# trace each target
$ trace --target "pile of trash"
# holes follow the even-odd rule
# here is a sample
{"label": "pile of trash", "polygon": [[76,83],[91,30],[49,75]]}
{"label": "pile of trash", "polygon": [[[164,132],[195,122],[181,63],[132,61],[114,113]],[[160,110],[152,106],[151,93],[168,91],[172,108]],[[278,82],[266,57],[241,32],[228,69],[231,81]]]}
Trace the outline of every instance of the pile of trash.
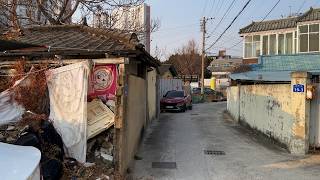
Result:
{"label": "pile of trash", "polygon": [[[114,119],[115,101],[110,98],[103,102],[100,98],[85,99],[84,97],[79,104],[74,105],[75,109],[58,109],[61,111],[53,112],[64,102],[66,106],[70,102],[74,102],[79,95],[72,99],[67,99],[73,94],[67,91],[71,89],[76,93],[82,92],[81,97],[87,93],[87,89],[78,90],[76,85],[66,88],[65,84],[58,83],[73,82],[78,85],[79,83],[75,81],[64,81],[55,82],[58,78],[53,78],[49,84],[44,71],[49,69],[41,67],[35,70],[32,66],[29,70],[23,70],[24,64],[18,64],[20,69],[17,74],[21,74],[28,72],[25,76],[15,76],[12,82],[8,83],[9,89],[5,90],[0,93],[0,107],[2,115],[0,121],[0,142],[17,145],[26,146],[32,146],[40,150],[41,154],[40,166],[41,170],[41,175],[44,180],[69,179],[77,180],[78,179],[114,179],[114,147],[113,143],[114,135]],[[66,140],[82,141],[75,145],[79,151],[70,151],[70,147],[67,146]],[[51,112],[68,116],[66,117],[56,117],[56,121],[52,122]],[[79,111],[83,116],[70,116],[71,113],[78,115]],[[82,128],[81,137],[78,136],[78,129]],[[76,153],[81,154],[82,159],[77,159]],[[74,64],[78,68],[82,68],[82,64]],[[62,89],[70,94],[63,94]],[[76,107],[87,107],[87,109],[81,108],[76,109]],[[69,67],[71,72],[75,67]],[[53,98],[51,93],[57,93]],[[59,71],[56,76],[61,76]],[[57,104],[52,103],[55,99]],[[88,72],[83,69],[83,73]],[[61,103],[60,99],[65,100]],[[53,77],[54,73],[49,75]]]}
{"label": "pile of trash", "polygon": [[101,179],[99,180],[108,179],[114,179],[113,174],[114,170],[113,161],[113,154],[114,148],[112,142],[114,132],[112,128],[100,134],[94,138],[88,140],[87,149],[87,163],[82,164],[77,162],[74,158],[66,158],[64,162],[64,175],[62,179]]}
{"label": "pile of trash", "polygon": [[18,123],[11,123],[0,126],[0,142],[18,145],[35,147],[41,151],[41,159],[40,164],[42,175],[44,179],[113,179],[113,155],[114,147],[112,143],[114,134],[113,128],[110,128],[93,138],[88,140],[87,153],[87,162],[82,164],[73,158],[66,157],[61,136],[57,133],[52,124],[45,115],[38,115],[30,112],[26,112]]}

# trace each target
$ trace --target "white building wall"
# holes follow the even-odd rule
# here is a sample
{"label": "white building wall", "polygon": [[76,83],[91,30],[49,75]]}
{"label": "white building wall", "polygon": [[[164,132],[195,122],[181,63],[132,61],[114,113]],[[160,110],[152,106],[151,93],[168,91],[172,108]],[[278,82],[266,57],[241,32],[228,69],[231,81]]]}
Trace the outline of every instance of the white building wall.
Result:
{"label": "white building wall", "polygon": [[146,52],[150,52],[150,40],[151,28],[150,30],[151,23],[150,12],[150,8],[147,4],[143,4],[138,6],[132,7],[122,7],[114,10],[111,14],[111,21],[112,27],[117,29],[131,31],[135,32],[138,36],[141,43],[145,45]]}
{"label": "white building wall", "polygon": [[240,105],[239,107],[240,100],[239,87],[237,86],[232,86],[227,88],[227,109],[228,111],[235,121],[239,121],[240,114]]}

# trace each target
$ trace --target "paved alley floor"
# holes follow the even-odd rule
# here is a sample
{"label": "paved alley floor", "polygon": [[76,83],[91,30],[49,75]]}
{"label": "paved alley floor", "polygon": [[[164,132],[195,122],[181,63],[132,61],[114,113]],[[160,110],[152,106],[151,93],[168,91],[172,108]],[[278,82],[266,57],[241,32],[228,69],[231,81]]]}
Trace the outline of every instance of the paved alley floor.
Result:
{"label": "paved alley floor", "polygon": [[[285,150],[281,149],[267,141],[257,138],[252,132],[247,130],[232,122],[230,118],[224,114],[226,107],[226,103],[220,102],[218,103],[208,103],[195,105],[193,110],[182,113],[162,113],[160,119],[151,125],[147,132],[137,155],[142,160],[135,160],[130,179],[136,179],[147,180],[151,179],[184,180],[270,180],[320,180],[320,156],[318,155],[299,157],[288,154]],[[204,150],[217,151],[217,155],[205,154]]]}

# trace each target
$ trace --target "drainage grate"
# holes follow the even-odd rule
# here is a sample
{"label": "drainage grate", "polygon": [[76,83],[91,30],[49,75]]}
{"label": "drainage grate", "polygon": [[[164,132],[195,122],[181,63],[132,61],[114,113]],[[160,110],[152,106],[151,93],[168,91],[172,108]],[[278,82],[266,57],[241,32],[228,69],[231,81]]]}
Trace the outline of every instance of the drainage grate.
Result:
{"label": "drainage grate", "polygon": [[193,113],[190,115],[194,116],[195,115],[200,115],[197,113]]}
{"label": "drainage grate", "polygon": [[176,162],[152,162],[152,168],[156,168],[167,169],[176,169],[177,167]]}
{"label": "drainage grate", "polygon": [[209,150],[204,150],[204,154],[209,155],[224,155],[227,154],[223,151]]}

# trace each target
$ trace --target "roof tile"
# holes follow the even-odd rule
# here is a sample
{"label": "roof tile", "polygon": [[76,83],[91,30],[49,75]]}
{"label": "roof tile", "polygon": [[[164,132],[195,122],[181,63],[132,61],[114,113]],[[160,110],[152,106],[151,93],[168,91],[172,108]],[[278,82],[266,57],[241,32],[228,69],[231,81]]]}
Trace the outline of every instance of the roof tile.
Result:
{"label": "roof tile", "polygon": [[240,29],[239,33],[241,34],[246,33],[258,32],[263,31],[276,30],[281,29],[294,28],[296,27],[298,22],[304,22],[311,21],[320,20],[320,9],[316,9],[310,8],[310,10],[309,10],[303,14],[296,17],[292,17],[281,19],[265,21],[257,22],[253,22],[249,25],[241,29]]}
{"label": "roof tile", "polygon": [[52,48],[68,48],[81,49],[93,51],[103,51],[126,50],[134,50],[137,43],[136,35],[115,30],[105,29],[98,29],[85,26],[75,25],[61,25],[59,26],[50,26],[34,27],[23,29],[23,35],[16,38],[17,41],[30,44],[37,45],[42,45],[49,46]]}

